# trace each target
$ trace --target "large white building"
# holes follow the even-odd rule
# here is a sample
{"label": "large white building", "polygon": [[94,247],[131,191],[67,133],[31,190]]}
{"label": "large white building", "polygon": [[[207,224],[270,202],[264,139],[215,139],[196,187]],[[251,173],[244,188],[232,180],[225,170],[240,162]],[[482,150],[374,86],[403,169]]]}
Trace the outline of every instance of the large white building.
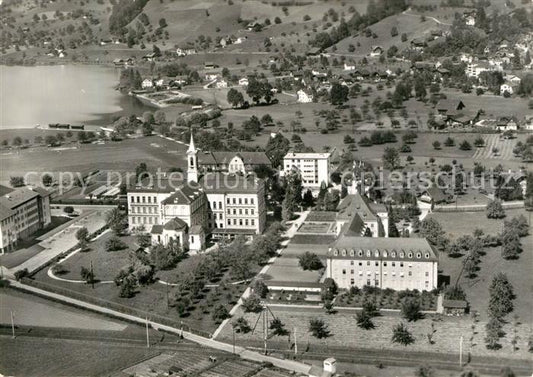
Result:
{"label": "large white building", "polygon": [[2,195],[0,198],[0,249],[2,254],[13,249],[19,240],[26,238],[30,236],[37,231],[44,228],[51,223],[50,205],[49,194],[46,190],[39,188],[34,188],[24,187],[13,189],[4,186],[0,186],[0,191]]}
{"label": "large white building", "polygon": [[437,288],[438,270],[438,254],[424,238],[379,238],[348,236],[342,236],[328,249],[327,256],[326,276],[333,279],[340,288],[372,286],[386,289],[430,291]]}
{"label": "large white building", "polygon": [[323,185],[328,186],[330,181],[330,153],[297,153],[289,151],[284,157],[282,174],[286,174],[295,170],[300,174],[302,181],[302,185],[304,189],[310,189],[313,191],[318,191]]}
{"label": "large white building", "polygon": [[[249,237],[263,232],[266,225],[266,210],[264,182],[252,175],[215,172],[199,172],[198,152],[192,137],[187,153],[187,177],[186,182],[182,179],[174,179],[170,177],[143,182],[128,189],[128,222],[130,231],[141,229],[151,233],[153,243],[167,244],[171,240],[177,240],[182,246],[194,251],[203,250],[206,233],[211,233],[214,238],[231,237],[242,235]],[[243,169],[237,169],[240,173]]]}

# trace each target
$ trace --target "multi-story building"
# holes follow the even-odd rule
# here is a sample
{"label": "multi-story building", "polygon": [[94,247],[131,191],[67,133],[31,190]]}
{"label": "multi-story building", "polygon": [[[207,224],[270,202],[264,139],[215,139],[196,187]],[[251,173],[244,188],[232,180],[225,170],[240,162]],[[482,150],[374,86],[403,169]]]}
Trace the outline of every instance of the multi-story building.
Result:
{"label": "multi-story building", "polygon": [[385,289],[404,290],[408,289],[412,290],[429,291],[437,288],[438,268],[438,254],[424,238],[379,238],[340,236],[327,251],[327,259],[326,276],[333,279],[340,288],[361,287],[368,285]]}
{"label": "multi-story building", "polygon": [[50,205],[49,194],[46,190],[39,188],[21,187],[23,188],[12,189],[4,186],[0,186],[0,191],[2,195],[0,198],[0,249],[2,254],[13,249],[16,245],[18,240],[26,238],[30,236],[37,231],[44,228],[51,223]]}
{"label": "multi-story building", "polygon": [[347,235],[351,235],[371,237],[388,237],[389,220],[387,208],[383,204],[373,203],[364,196],[358,193],[351,195],[347,195],[339,204],[337,208],[338,211],[336,219],[338,234],[342,233]]}
{"label": "multi-story building", "polygon": [[[203,247],[205,232],[211,232],[215,238],[260,234],[264,231],[266,224],[266,210],[264,182],[254,176],[243,174],[242,165],[236,168],[238,174],[215,172],[206,172],[202,174],[199,169],[198,153],[191,135],[191,142],[187,152],[187,180],[166,178],[148,180],[128,189],[129,228],[131,231],[141,228],[151,233],[153,242],[167,244],[171,239],[179,241],[181,245],[190,249]],[[234,163],[230,159],[225,165],[231,170]]]}
{"label": "multi-story building", "polygon": [[331,153],[297,153],[290,151],[284,156],[283,165],[283,174],[286,174],[292,171],[296,171],[300,174],[302,181],[302,185],[304,189],[309,189],[316,192],[325,184],[326,188],[329,184],[330,177],[329,175]]}
{"label": "multi-story building", "polygon": [[272,168],[272,164],[270,160],[264,152],[198,152],[198,166],[201,173],[210,172],[239,173],[244,174],[249,173],[253,173],[255,168],[262,166]]}

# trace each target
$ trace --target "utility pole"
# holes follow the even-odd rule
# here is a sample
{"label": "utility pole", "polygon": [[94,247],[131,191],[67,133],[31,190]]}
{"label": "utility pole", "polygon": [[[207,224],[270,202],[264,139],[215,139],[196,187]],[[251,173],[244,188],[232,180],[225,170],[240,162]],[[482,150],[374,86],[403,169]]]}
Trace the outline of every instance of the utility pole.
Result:
{"label": "utility pole", "polygon": [[94,289],[94,278],[93,263],[91,259],[90,265],[91,277],[90,275],[91,279],[92,289]]}
{"label": "utility pole", "polygon": [[296,356],[298,352],[297,343],[297,329],[295,326],[294,331],[294,352]]}
{"label": "utility pole", "polygon": [[150,346],[149,337],[149,332],[148,319],[146,315],[146,334],[147,348],[151,347]]}
{"label": "utility pole", "polygon": [[235,354],[235,329],[232,325],[233,339],[233,354]]}
{"label": "utility pole", "polygon": [[266,307],[263,314],[263,323],[264,341],[264,353],[266,356],[267,352],[267,327],[266,314],[267,316]]}
{"label": "utility pole", "polygon": [[11,323],[12,331],[12,337],[14,340],[16,336],[15,335],[14,317],[14,313],[13,310],[10,310]]}
{"label": "utility pole", "polygon": [[462,362],[462,356],[463,340],[463,336],[460,337],[459,354],[459,363],[462,368],[463,363]]}

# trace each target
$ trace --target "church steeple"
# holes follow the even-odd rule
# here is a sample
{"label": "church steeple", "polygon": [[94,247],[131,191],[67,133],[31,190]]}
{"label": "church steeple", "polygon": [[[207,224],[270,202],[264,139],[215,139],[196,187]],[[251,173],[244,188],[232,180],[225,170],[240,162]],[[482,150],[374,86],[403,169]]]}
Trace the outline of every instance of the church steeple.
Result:
{"label": "church steeple", "polygon": [[198,182],[198,164],[197,151],[194,144],[193,133],[191,129],[190,143],[187,152],[188,167],[187,172],[187,182]]}

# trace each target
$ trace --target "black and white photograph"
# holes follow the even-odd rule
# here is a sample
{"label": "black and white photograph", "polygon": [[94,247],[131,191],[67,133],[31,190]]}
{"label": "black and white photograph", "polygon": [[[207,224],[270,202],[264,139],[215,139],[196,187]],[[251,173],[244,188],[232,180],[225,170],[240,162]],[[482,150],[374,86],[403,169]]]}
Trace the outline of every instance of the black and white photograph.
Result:
{"label": "black and white photograph", "polygon": [[0,0],[0,377],[533,377],[533,0]]}

